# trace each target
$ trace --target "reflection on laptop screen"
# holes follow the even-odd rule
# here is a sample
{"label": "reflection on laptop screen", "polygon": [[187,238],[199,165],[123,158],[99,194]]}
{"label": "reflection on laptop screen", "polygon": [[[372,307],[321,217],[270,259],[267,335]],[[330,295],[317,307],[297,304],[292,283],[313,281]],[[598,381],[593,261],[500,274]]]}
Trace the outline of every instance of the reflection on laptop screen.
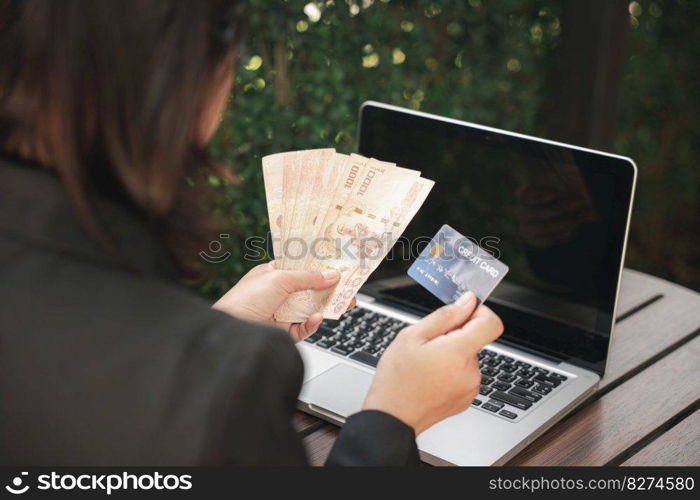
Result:
{"label": "reflection on laptop screen", "polygon": [[[545,347],[555,355],[595,365],[604,361],[611,327],[632,184],[630,164],[620,159],[389,109],[367,105],[362,110],[360,153],[421,171],[423,176],[434,180],[436,184],[428,199],[388,258],[383,262],[362,291],[400,306],[427,311],[442,304],[406,276],[406,271],[419,251],[443,224],[448,224],[493,253],[510,267],[510,272],[488,302],[506,321],[506,337],[539,349]],[[590,345],[575,347],[586,339]]]}

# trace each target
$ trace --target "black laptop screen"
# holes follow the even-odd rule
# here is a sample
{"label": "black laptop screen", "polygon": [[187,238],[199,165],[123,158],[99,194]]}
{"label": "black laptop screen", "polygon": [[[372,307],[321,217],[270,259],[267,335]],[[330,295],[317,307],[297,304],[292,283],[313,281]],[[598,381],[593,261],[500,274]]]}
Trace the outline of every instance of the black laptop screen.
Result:
{"label": "black laptop screen", "polygon": [[359,144],[361,154],[417,170],[436,183],[424,205],[406,230],[403,237],[361,291],[398,307],[427,312],[442,304],[405,274],[407,269],[428,240],[444,223],[480,243],[511,268],[509,273],[487,303],[504,319],[506,327],[503,340],[590,368],[602,373],[607,355],[634,173],[633,165],[627,160],[528,139],[366,103],[362,110]]}

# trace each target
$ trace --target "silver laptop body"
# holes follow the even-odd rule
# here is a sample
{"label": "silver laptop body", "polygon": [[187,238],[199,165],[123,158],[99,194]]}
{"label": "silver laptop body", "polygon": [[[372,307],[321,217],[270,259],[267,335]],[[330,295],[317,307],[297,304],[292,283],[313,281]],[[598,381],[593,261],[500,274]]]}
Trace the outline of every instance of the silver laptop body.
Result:
{"label": "silver laptop body", "polygon": [[[539,369],[551,381],[554,376],[560,382],[525,411],[507,404],[502,405],[512,417],[501,416],[501,410],[494,412],[482,408],[490,400],[489,395],[478,395],[481,404],[437,424],[417,437],[417,441],[422,460],[433,465],[499,465],[505,463],[595,392],[604,369],[613,326],[611,319],[604,328],[601,349],[603,358],[593,370],[585,361],[578,363],[575,355],[566,360],[548,353],[540,353],[533,347],[521,348],[516,340],[498,341],[485,348],[494,359],[510,359],[509,364],[528,367],[528,371]],[[299,342],[298,347],[305,365],[304,384],[298,402],[299,409],[341,426],[348,416],[361,410],[363,401],[372,381],[375,368],[309,342]],[[614,318],[636,176],[636,167],[630,159],[581,148],[373,102],[366,102],[361,109],[362,116],[368,110],[375,115],[361,117],[359,136],[368,121],[374,128],[384,120],[420,120],[421,128],[446,127],[459,133],[459,127],[504,140],[517,140],[519,144],[531,143],[586,155],[586,161],[595,161],[596,157],[617,162],[629,171],[621,182],[629,188],[629,197],[621,202],[616,211],[625,210],[617,225],[616,270],[609,278],[615,300],[609,304]],[[419,320],[426,310],[412,311],[405,303],[399,306],[371,295],[360,293],[357,308],[410,324]],[[502,294],[495,293],[488,302],[490,306],[504,304],[516,309],[529,300],[537,300],[537,294],[509,294],[509,284],[504,281]],[[410,277],[398,276],[392,280],[409,284]],[[393,157],[376,156],[381,160],[396,161]],[[432,178],[430,170],[424,169],[423,176]],[[445,221],[437,220],[436,230]],[[361,140],[360,152],[369,155],[363,149]],[[557,310],[556,301],[549,307]],[[401,166],[415,167],[397,161]],[[386,128],[396,127],[393,121]],[[507,255],[502,259],[508,263]]]}

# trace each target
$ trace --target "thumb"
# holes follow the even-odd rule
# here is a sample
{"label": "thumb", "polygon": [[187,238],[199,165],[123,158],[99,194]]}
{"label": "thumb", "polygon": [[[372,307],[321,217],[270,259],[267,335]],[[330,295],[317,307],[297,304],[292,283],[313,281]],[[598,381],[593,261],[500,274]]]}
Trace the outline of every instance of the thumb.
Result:
{"label": "thumb", "polygon": [[338,271],[332,270],[328,270],[321,272],[317,271],[295,270],[276,270],[271,274],[275,284],[290,294],[299,291],[312,289],[319,290],[328,288],[338,283],[340,275]]}
{"label": "thumb", "polygon": [[452,332],[448,333],[448,336],[458,342],[465,348],[475,353],[478,352],[487,345],[495,340],[503,333],[504,329],[501,319],[489,308],[481,304],[476,310],[467,323],[460,328]]}
{"label": "thumb", "polygon": [[409,328],[411,332],[426,341],[430,340],[462,326],[472,314],[477,306],[477,300],[475,296],[472,292],[467,292],[458,299],[455,303],[439,308],[410,327]]}

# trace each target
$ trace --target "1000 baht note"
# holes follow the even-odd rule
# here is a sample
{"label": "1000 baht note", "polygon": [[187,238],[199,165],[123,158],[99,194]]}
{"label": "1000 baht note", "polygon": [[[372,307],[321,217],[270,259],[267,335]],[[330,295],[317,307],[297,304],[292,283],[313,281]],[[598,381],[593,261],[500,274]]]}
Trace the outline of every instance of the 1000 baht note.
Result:
{"label": "1000 baht note", "polygon": [[[286,218],[288,224],[282,251],[282,269],[302,269],[309,251],[309,232],[314,211],[319,207],[316,201],[322,193],[322,182],[327,182],[328,167],[335,153],[334,149],[316,149],[296,153],[294,175],[299,177],[294,180],[295,198],[294,207],[290,217]],[[308,217],[310,212],[312,217]]]}
{"label": "1000 baht note", "polygon": [[321,247],[319,263],[322,270],[334,269],[340,273],[340,282],[334,289],[310,292],[316,306],[320,306],[324,316],[335,319],[345,310],[335,313],[339,302],[345,301],[345,307],[352,297],[347,297],[348,283],[356,284],[359,277],[366,277],[384,258],[400,233],[402,215],[411,210],[409,193],[420,172],[403,169],[375,160],[370,160],[363,176],[359,181],[357,190],[348,198],[343,206],[336,206],[336,214],[324,228],[323,238],[319,239]]}
{"label": "1000 baht note", "polygon": [[[369,160],[359,155],[353,154],[350,158],[349,165],[344,174],[320,226],[320,231],[316,233],[310,251],[313,257],[307,268],[311,270],[322,271],[332,269],[337,270],[341,273],[349,268],[331,255],[335,249],[347,243],[348,238],[340,234],[329,238],[328,229],[345,211],[356,209],[358,200],[365,200],[377,195],[381,190],[390,187],[386,184],[378,185],[380,179],[386,172],[396,168],[393,163],[383,162],[373,159]],[[333,290],[317,291],[310,290],[294,293],[275,315],[278,320],[291,321],[297,321],[321,309],[323,301]],[[418,172],[401,169],[406,176],[417,176]]]}
{"label": "1000 baht note", "polygon": [[[338,192],[342,192],[348,183],[348,179],[353,179],[361,168],[362,164],[351,165],[351,156],[335,153],[329,165],[325,170],[326,174],[319,176],[319,182],[315,184],[314,191],[317,195],[310,198],[304,218],[305,234],[304,245],[306,249],[306,257],[299,267],[303,269],[318,270],[317,254],[314,248],[321,232],[326,215],[334,203]],[[275,317],[278,321],[301,322],[320,309],[320,305],[312,302],[310,291],[300,291],[292,294],[276,313]]]}
{"label": "1000 baht note", "polygon": [[345,311],[349,303],[370,274],[384,258],[424,201],[433,185],[432,181],[420,178],[420,172],[399,167],[393,164],[353,154],[349,156],[340,154],[331,149],[319,149],[270,155],[263,158],[263,170],[273,248],[278,268],[320,271],[335,269],[340,273],[340,280],[335,287],[321,291],[310,290],[294,293],[275,314],[277,321],[304,322],[312,313],[321,312],[325,317],[336,319]]}
{"label": "1000 baht note", "polygon": [[[382,241],[382,246],[371,247],[365,250],[365,259],[360,259],[358,265],[350,266],[342,273],[340,282],[328,297],[323,302],[321,311],[326,318],[337,319],[345,310],[349,301],[354,297],[370,275],[384,259],[388,252],[404,231],[408,224],[425,200],[433,186],[435,182],[422,178],[414,179],[411,187],[399,205],[394,205],[385,216],[387,222],[382,225],[388,227],[377,241]],[[352,243],[362,249],[366,244],[361,241],[365,236],[367,230],[378,233],[379,228],[375,225],[373,230],[369,229],[376,220],[369,217],[364,220],[354,220],[355,226],[355,234],[360,237],[358,243]],[[340,224],[350,224],[349,220]]]}

